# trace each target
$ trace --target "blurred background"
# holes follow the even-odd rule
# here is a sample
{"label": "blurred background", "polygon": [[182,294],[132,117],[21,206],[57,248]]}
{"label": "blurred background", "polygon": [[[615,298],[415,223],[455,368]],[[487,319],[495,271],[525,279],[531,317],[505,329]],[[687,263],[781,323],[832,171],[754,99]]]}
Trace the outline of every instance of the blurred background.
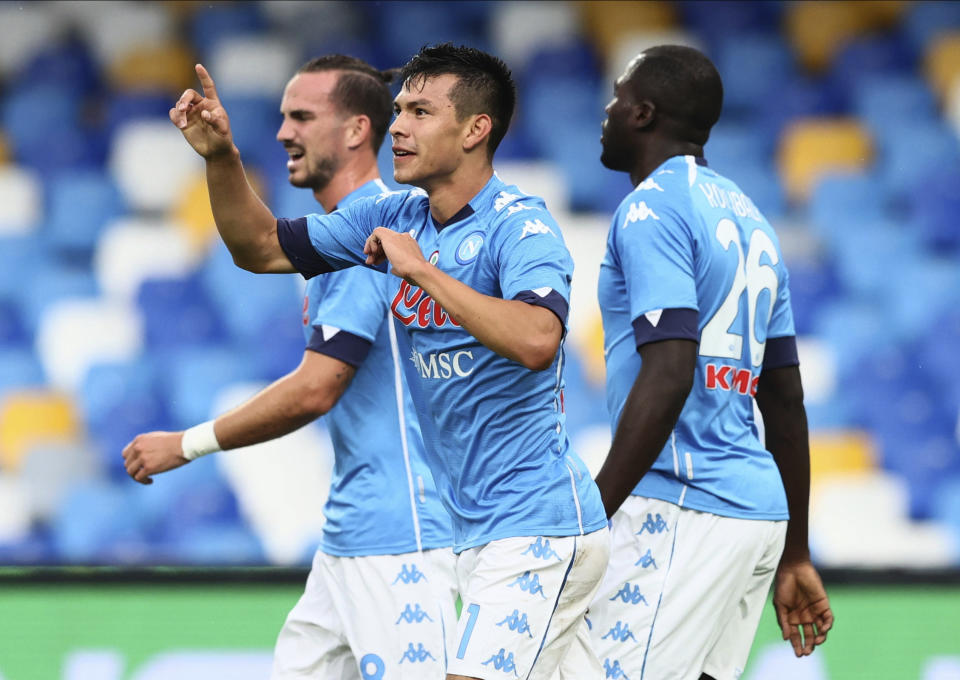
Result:
{"label": "blurred background", "polygon": [[[710,55],[725,81],[725,110],[705,149],[710,165],[737,181],[778,230],[789,271],[811,431],[812,458],[811,543],[816,563],[827,569],[930,571],[960,584],[960,199],[960,3],[950,2],[0,2],[0,564],[11,566],[307,565],[318,540],[332,454],[323,420],[285,438],[243,451],[208,456],[140,487],[125,476],[120,451],[140,431],[183,429],[222,412],[296,366],[303,351],[300,277],[252,275],[237,269],[215,234],[200,161],[166,117],[182,90],[196,86],[192,64],[203,61],[217,82],[248,172],[275,215],[291,217],[321,210],[309,192],[288,186],[284,150],[275,140],[282,88],[301,63],[330,51],[359,56],[382,68],[402,65],[423,43],[451,40],[493,51],[511,65],[520,90],[517,116],[497,155],[500,176],[544,197],[562,227],[576,262],[567,373],[568,424],[577,450],[597,469],[609,443],[596,280],[610,214],[630,188],[627,177],[601,167],[599,133],[613,81],[633,55],[652,44],[689,43]],[[923,678],[960,679],[960,596],[955,592],[952,634]],[[282,600],[266,648],[293,601]],[[393,181],[387,144],[380,160],[385,181]],[[823,666],[814,677],[854,677]],[[74,677],[113,677],[87,670]]]}

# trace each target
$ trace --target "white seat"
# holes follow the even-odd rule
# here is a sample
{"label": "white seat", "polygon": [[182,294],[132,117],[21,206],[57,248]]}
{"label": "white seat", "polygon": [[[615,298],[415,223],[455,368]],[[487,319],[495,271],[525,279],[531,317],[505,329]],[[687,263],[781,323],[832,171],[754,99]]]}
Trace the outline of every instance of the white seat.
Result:
{"label": "white seat", "polygon": [[17,477],[5,474],[0,474],[0,543],[11,543],[25,538],[29,535],[31,523],[31,517],[27,492],[21,480]]}
{"label": "white seat", "polygon": [[959,138],[960,136],[960,75],[953,78],[953,80],[945,101],[945,113],[948,121]]}
{"label": "white seat", "polygon": [[148,278],[181,276],[193,270],[197,263],[197,256],[185,235],[185,231],[172,222],[147,218],[122,218],[109,224],[98,242],[94,255],[93,267],[98,284],[106,297],[122,302],[134,301],[141,283]]}
{"label": "white seat", "polygon": [[825,403],[832,397],[835,391],[837,382],[837,359],[836,352],[829,343],[819,337],[811,336],[805,336],[797,338],[797,347],[800,364],[800,369],[804,393],[804,399],[806,403]]}
{"label": "white seat", "polygon": [[97,362],[117,362],[128,361],[140,355],[143,345],[142,320],[137,310],[129,305],[96,298],[68,299],[54,304],[46,311],[41,319],[36,338],[36,350],[51,386],[73,393],[79,388],[89,367]]}
{"label": "white seat", "polygon": [[10,76],[29,61],[36,53],[54,43],[66,24],[52,9],[51,4],[72,4],[70,3],[2,3],[0,7],[0,24],[3,28],[3,38],[0,42],[0,77]]}
{"label": "white seat", "polygon": [[210,56],[210,63],[206,65],[217,86],[219,92],[226,97],[242,95],[262,95],[279,98],[289,78],[300,65],[298,61],[299,51],[287,40],[271,37],[249,36],[234,36],[218,42]]}
{"label": "white seat", "polygon": [[34,231],[42,219],[42,185],[33,172],[16,166],[0,166],[0,236],[28,233]]}
{"label": "white seat", "polygon": [[494,52],[500,57],[515,71],[522,69],[531,55],[543,46],[561,44],[574,40],[579,33],[579,20],[576,3],[556,3],[523,1],[495,3],[491,19],[491,33],[494,43]]}
{"label": "white seat", "polygon": [[[235,493],[241,513],[262,543],[269,562],[276,564],[292,564],[302,559],[310,547],[318,544],[323,524],[322,510],[327,498],[333,461],[333,449],[326,429],[314,425],[302,428],[284,437],[234,451],[227,455],[216,454],[219,467]],[[263,388],[264,384],[241,383],[222,389],[209,416],[214,417],[241,403]]]}
{"label": "white seat", "polygon": [[71,488],[79,482],[92,480],[96,476],[97,462],[93,453],[85,447],[66,443],[41,445],[28,450],[21,464],[20,477],[28,496],[31,516],[44,521],[51,520]]}
{"label": "white seat", "polygon": [[79,26],[83,34],[88,40],[95,57],[101,65],[105,66],[135,49],[168,43],[175,38],[173,18],[164,3],[122,3],[101,0],[92,2],[62,2],[51,3],[58,15]]}
{"label": "white seat", "polygon": [[144,120],[140,119],[125,122],[117,132],[110,149],[109,168],[115,181],[133,210],[156,213],[168,211],[180,200],[191,184],[203,171],[203,159],[190,147],[176,127],[167,119]]}

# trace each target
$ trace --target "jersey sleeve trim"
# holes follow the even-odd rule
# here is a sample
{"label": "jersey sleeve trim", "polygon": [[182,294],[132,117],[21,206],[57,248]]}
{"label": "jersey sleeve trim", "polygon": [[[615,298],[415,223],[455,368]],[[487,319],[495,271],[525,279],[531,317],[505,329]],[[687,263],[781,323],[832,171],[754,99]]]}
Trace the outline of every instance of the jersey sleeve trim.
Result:
{"label": "jersey sleeve trim", "polygon": [[670,308],[672,309],[653,310],[638,317],[632,322],[637,350],[647,343],[673,339],[691,340],[697,342],[699,338],[698,322],[699,314],[697,310],[684,308]]}
{"label": "jersey sleeve trim", "polygon": [[529,290],[521,291],[511,299],[521,301],[530,304],[547,308],[555,314],[565,327],[569,309],[568,303],[561,294],[551,288],[547,291],[539,290],[540,291]]}
{"label": "jersey sleeve trim", "polygon": [[292,265],[307,279],[311,278],[317,275],[335,271],[315,250],[310,240],[306,217],[293,219],[277,218],[277,234],[280,245]]}
{"label": "jersey sleeve trim", "polygon": [[358,369],[367,356],[372,346],[372,342],[366,339],[346,331],[339,330],[325,339],[322,328],[314,328],[313,332],[306,348],[310,350],[339,360]]}
{"label": "jersey sleeve trim", "polygon": [[768,338],[766,342],[763,364],[763,370],[799,365],[799,360],[795,335],[775,338]]}

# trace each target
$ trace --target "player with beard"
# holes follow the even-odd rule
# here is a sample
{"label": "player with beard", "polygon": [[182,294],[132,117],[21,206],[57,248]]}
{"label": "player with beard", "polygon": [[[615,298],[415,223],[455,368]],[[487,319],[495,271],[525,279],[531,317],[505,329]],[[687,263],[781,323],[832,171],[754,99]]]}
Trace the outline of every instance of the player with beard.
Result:
{"label": "player with beard", "polygon": [[[303,324],[306,346],[300,366],[236,409],[184,432],[140,434],[124,451],[128,472],[139,482],[150,483],[150,476],[179,466],[212,451],[242,447],[282,436],[325,414],[335,454],[321,547],[316,552],[303,596],[290,613],[277,639],[272,678],[442,678],[445,671],[445,634],[455,631],[455,579],[449,517],[439,501],[431,474],[425,464],[420,429],[399,364],[402,360],[389,314],[391,291],[388,277],[362,267],[308,280],[303,307]],[[389,124],[392,102],[388,84],[392,77],[353,57],[330,55],[311,60],[287,83],[281,105],[283,122],[276,136],[290,156],[287,166],[291,185],[309,188],[327,213],[387,190],[378,173],[376,156]]]}

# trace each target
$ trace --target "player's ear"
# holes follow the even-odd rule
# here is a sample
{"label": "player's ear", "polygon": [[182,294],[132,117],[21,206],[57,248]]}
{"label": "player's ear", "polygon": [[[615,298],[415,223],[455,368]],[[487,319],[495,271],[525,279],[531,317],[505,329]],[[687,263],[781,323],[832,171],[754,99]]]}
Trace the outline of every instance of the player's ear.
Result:
{"label": "player's ear", "polygon": [[644,99],[633,105],[632,110],[632,114],[633,124],[636,129],[642,129],[652,124],[656,116],[656,105],[648,99]]}
{"label": "player's ear", "polygon": [[465,151],[470,151],[482,144],[486,144],[487,139],[492,129],[492,121],[489,115],[481,113],[470,117],[463,144]]}
{"label": "player's ear", "polygon": [[368,116],[360,114],[352,116],[345,121],[344,128],[345,143],[348,149],[353,150],[365,144],[369,141],[371,132],[371,122]]}

